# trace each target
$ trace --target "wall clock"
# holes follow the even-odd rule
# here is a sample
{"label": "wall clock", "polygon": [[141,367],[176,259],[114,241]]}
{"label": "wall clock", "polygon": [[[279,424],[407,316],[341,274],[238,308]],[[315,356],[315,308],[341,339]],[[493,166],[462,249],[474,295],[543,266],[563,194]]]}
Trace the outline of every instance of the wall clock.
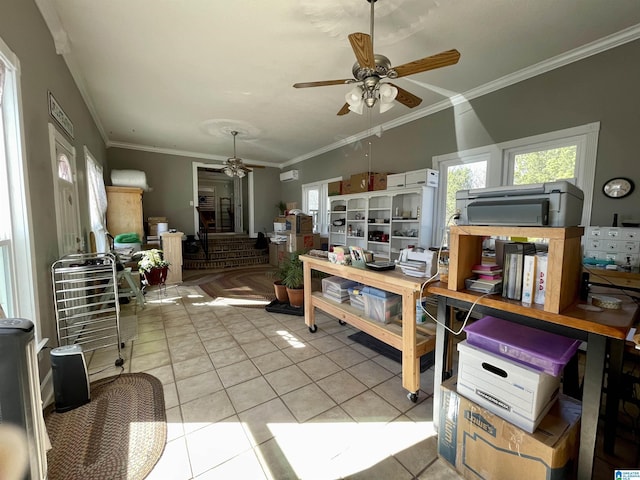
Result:
{"label": "wall clock", "polygon": [[611,179],[604,183],[603,188],[603,192],[607,197],[616,199],[625,197],[633,192],[634,188],[634,184],[632,180],[622,177],[617,177]]}

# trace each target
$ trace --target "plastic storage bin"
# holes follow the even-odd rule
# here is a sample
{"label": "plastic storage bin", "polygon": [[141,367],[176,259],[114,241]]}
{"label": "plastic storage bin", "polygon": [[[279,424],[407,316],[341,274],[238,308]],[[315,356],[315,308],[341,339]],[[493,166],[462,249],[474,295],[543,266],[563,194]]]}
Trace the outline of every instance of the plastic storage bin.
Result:
{"label": "plastic storage bin", "polygon": [[401,317],[402,307],[402,296],[371,287],[367,286],[363,288],[364,308],[365,315],[369,318],[384,323],[389,323],[394,320]]}
{"label": "plastic storage bin", "polygon": [[337,276],[333,276],[322,279],[322,290],[324,296],[338,302],[345,302],[349,300],[349,288],[357,286],[357,282]]}
{"label": "plastic storage bin", "polygon": [[466,327],[465,330],[469,344],[529,366],[554,376],[558,376],[566,364],[576,352],[581,342],[577,340],[514,323],[490,316],[486,316]]}

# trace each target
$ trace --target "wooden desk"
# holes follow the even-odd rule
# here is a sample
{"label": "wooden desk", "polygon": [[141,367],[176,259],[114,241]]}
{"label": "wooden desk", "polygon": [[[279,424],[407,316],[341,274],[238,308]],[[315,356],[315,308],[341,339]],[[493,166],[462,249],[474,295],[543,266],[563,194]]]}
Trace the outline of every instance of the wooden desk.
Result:
{"label": "wooden desk", "polygon": [[[304,300],[305,322],[311,332],[318,331],[315,322],[315,307],[334,316],[342,323],[347,323],[392,346],[402,352],[402,377],[403,387],[409,391],[408,397],[416,403],[420,386],[420,357],[435,348],[435,328],[416,325],[416,301],[421,297],[422,279],[407,276],[398,271],[377,272],[372,270],[334,264],[325,259],[302,254],[300,258],[304,263],[304,274],[305,296]],[[322,292],[312,292],[311,283],[311,270],[316,270],[401,295],[402,299],[402,320],[396,323],[384,324],[365,317],[363,312],[347,304],[335,302],[323,296]]]}
{"label": "wooden desk", "polygon": [[[618,411],[624,341],[629,330],[638,315],[638,306],[630,300],[624,301],[622,309],[597,312],[584,310],[578,307],[579,302],[574,302],[560,313],[550,313],[539,305],[526,306],[519,302],[508,300],[496,295],[479,298],[481,294],[464,290],[458,291],[451,290],[439,282],[426,287],[429,293],[438,295],[438,318],[437,333],[434,378],[434,424],[437,428],[440,403],[440,382],[453,375],[450,366],[445,364],[449,346],[449,333],[442,325],[451,326],[450,306],[468,309],[473,302],[478,301],[474,309],[478,312],[588,342],[583,386],[581,431],[578,470],[578,479],[590,479],[592,475],[603,376],[608,342],[609,346],[609,368],[606,410],[607,418],[616,418]],[[613,445],[615,437],[615,422],[605,422],[605,444]]]}
{"label": "wooden desk", "polygon": [[614,287],[625,289],[625,288],[637,291],[640,291],[640,274],[637,270],[630,272],[611,270],[607,270],[603,268],[598,268],[583,266],[583,272],[589,273],[589,279],[590,283],[602,285],[610,285]]}

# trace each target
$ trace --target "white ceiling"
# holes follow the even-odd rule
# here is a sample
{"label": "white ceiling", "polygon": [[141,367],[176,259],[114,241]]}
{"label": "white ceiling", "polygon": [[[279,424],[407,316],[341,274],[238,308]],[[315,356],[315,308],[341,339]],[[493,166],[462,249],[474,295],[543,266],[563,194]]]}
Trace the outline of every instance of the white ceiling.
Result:
{"label": "white ceiling", "polygon": [[445,108],[461,94],[471,98],[640,37],[640,9],[636,0],[378,0],[375,6],[374,51],[388,56],[394,66],[454,48],[461,52],[459,64],[398,79],[393,82],[423,99],[422,105],[412,110],[400,104],[382,115],[375,106],[363,115],[336,116],[351,85],[293,89],[293,83],[350,78],[355,58],[346,35],[358,31],[369,33],[370,4],[365,0],[36,0],[55,39],[108,145],[221,159],[233,155],[233,142],[229,131],[238,129],[237,155],[250,163],[279,166],[288,165],[359,138],[381,125],[387,129]]}

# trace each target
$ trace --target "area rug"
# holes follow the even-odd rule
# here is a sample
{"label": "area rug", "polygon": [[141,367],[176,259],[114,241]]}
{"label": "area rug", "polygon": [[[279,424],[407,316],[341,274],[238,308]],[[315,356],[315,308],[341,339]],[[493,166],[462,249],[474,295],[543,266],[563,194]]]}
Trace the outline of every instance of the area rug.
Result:
{"label": "area rug", "polygon": [[[349,336],[350,339],[386,357],[399,363],[402,363],[402,352],[399,350],[379,340],[364,332],[360,331]],[[431,351],[420,357],[420,372],[424,372],[429,368],[434,365],[434,351]]]}
{"label": "area rug", "polygon": [[133,480],[144,479],[151,471],[163,453],[167,436],[167,430],[164,397],[162,383],[156,378],[146,373],[134,373],[105,378],[91,383],[91,402],[64,413],[56,413],[51,405],[45,412],[45,422],[52,446],[47,455],[49,480],[77,479],[90,480]]}
{"label": "area rug", "polygon": [[273,285],[274,279],[269,272],[275,272],[276,268],[268,265],[244,268],[236,268],[209,274],[198,279],[190,281],[191,284],[196,284],[213,299],[225,299],[235,306],[250,308],[259,308],[264,309],[265,305],[275,300],[275,293]]}

